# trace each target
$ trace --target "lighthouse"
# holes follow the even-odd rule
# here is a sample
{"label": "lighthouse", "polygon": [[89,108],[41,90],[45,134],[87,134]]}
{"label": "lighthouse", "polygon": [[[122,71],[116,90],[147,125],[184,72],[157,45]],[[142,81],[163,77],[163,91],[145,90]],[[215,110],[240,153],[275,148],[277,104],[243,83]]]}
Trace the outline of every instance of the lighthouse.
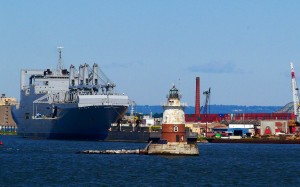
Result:
{"label": "lighthouse", "polygon": [[163,114],[162,129],[161,139],[166,141],[169,142],[186,142],[185,123],[184,107],[185,107],[180,101],[181,96],[178,91],[178,90],[174,85],[170,90],[168,96],[168,101],[162,106],[164,110]]}
{"label": "lighthouse", "polygon": [[187,132],[185,128],[185,115],[184,111],[185,105],[180,101],[181,95],[178,90],[174,85],[169,91],[167,98],[167,103],[162,105],[164,112],[163,111],[162,128],[161,135],[159,141],[152,142],[148,145],[147,150],[148,154],[153,154],[174,155],[199,155],[198,144],[197,146],[196,141],[188,141]]}

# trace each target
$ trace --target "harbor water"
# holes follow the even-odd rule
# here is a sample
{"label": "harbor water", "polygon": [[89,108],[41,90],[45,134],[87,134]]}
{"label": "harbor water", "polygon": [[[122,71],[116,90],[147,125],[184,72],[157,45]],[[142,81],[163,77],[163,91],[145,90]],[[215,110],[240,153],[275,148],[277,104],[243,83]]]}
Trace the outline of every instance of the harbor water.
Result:
{"label": "harbor water", "polygon": [[96,154],[89,155],[85,154],[76,154],[77,151],[90,149],[94,150],[115,149],[143,149],[147,143],[134,143],[83,141],[38,140],[27,139],[16,136],[0,136],[3,144],[0,148],[0,186],[116,186],[300,186],[300,145],[262,144],[215,144],[207,143],[199,144],[200,156],[184,157],[156,156],[128,154],[114,154],[110,155],[104,154],[100,155]]}

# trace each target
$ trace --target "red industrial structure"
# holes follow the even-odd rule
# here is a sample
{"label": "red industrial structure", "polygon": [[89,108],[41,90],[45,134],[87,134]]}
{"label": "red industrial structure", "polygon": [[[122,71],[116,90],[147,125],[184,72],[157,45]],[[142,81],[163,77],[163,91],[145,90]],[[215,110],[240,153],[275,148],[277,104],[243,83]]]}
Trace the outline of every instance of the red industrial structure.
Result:
{"label": "red industrial structure", "polygon": [[207,122],[209,123],[214,122],[229,121],[227,122],[234,121],[241,121],[260,120],[290,120],[294,119],[294,115],[291,113],[236,113],[234,114],[198,114],[200,115],[192,114],[186,114],[185,117],[186,122],[200,122],[204,123]]}
{"label": "red industrial structure", "polygon": [[[209,123],[213,122],[228,121],[228,122],[233,121],[240,121],[261,120],[294,120],[296,114],[292,113],[247,113],[221,114],[210,114],[206,112],[202,114],[200,114],[200,77],[196,77],[196,88],[195,109],[195,114],[185,114],[185,118],[186,122],[200,122],[204,123],[208,122]],[[208,104],[206,100],[206,105]],[[210,88],[209,91],[210,93]],[[205,96],[208,97],[210,96]],[[204,106],[207,107],[209,106]]]}
{"label": "red industrial structure", "polygon": [[200,77],[196,77],[196,91],[195,106],[195,113],[196,115],[200,115]]}

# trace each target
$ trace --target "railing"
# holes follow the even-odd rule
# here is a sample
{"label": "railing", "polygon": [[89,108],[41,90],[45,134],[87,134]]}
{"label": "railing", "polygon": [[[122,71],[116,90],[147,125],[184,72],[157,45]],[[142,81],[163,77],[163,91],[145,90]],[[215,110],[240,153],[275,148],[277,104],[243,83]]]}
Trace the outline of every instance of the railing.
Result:
{"label": "railing", "polygon": [[78,101],[78,92],[59,92],[57,93],[50,93],[43,96],[39,98],[32,102],[35,104],[36,103],[69,103],[73,103],[77,101]]}
{"label": "railing", "polygon": [[164,107],[168,106],[172,106],[177,107],[177,106],[180,107],[187,107],[188,106],[187,103],[183,103],[181,102],[179,106],[173,103],[162,103],[161,105]]}

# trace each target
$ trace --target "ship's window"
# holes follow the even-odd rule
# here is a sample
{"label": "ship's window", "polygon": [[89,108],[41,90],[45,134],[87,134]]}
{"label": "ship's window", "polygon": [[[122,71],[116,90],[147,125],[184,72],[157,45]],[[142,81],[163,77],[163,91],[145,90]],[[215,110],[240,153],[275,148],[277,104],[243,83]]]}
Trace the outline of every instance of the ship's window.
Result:
{"label": "ship's window", "polygon": [[178,126],[174,126],[174,132],[178,132]]}
{"label": "ship's window", "polygon": [[29,119],[29,113],[25,113],[25,119]]}
{"label": "ship's window", "polygon": [[30,89],[26,89],[25,94],[25,95],[29,95],[30,91]]}

